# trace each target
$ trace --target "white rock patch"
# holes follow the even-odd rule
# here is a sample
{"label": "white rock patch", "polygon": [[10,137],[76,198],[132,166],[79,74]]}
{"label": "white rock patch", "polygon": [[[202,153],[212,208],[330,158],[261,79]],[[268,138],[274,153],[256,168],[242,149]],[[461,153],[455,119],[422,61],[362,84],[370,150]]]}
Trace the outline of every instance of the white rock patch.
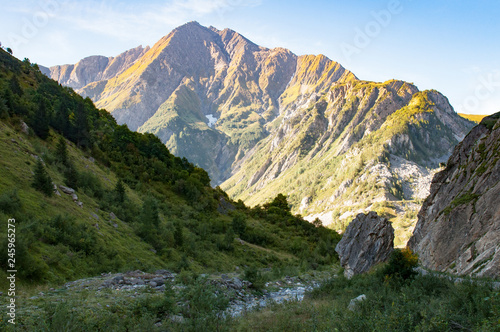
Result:
{"label": "white rock patch", "polygon": [[217,121],[218,119],[211,114],[207,115],[205,115],[206,119],[207,117],[208,123],[207,125],[210,127],[213,127]]}

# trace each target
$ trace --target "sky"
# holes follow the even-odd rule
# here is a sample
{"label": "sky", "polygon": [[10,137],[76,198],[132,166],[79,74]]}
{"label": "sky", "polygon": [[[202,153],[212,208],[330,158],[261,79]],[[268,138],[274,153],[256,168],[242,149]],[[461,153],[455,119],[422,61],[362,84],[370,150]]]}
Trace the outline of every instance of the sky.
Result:
{"label": "sky", "polygon": [[115,56],[138,45],[151,46],[175,27],[194,20],[205,26],[233,29],[257,44],[268,48],[285,47],[298,55],[309,54],[323,54],[350,70],[360,79],[374,81],[399,79],[414,83],[420,90],[435,89],[446,95],[457,112],[473,114],[490,114],[500,111],[500,0],[307,0],[146,0],[138,2],[129,0],[0,0],[0,41],[3,47],[10,47],[16,57],[46,66],[74,63],[87,56],[96,55]]}

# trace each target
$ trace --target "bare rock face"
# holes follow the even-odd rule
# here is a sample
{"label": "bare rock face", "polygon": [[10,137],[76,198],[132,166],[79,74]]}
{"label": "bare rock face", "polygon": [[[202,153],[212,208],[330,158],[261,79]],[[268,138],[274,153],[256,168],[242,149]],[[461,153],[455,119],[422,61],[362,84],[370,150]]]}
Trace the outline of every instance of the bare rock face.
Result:
{"label": "bare rock face", "polygon": [[41,69],[43,73],[64,85],[71,87],[75,89],[79,89],[89,84],[94,82],[111,78],[119,74],[132,65],[138,59],[148,51],[149,47],[144,48],[140,46],[129,50],[115,57],[91,56],[83,59],[74,65],[66,65],[56,66],[49,68],[44,67]]}
{"label": "bare rock face", "polygon": [[455,149],[448,161],[446,168],[434,176],[429,195],[419,212],[418,219],[413,235],[410,239],[408,245],[414,252],[418,253],[420,262],[425,268],[462,275],[499,278],[500,274],[500,123],[500,112],[486,118],[468,134],[465,138]]}
{"label": "bare rock face", "polygon": [[385,218],[379,217],[376,212],[371,211],[367,214],[358,214],[356,218],[349,224],[341,240],[337,245],[335,249],[339,256],[341,265],[346,269],[344,273],[346,277],[350,278],[354,275],[366,272],[373,266],[378,263],[386,261],[389,257],[393,250],[394,230],[390,222]]}

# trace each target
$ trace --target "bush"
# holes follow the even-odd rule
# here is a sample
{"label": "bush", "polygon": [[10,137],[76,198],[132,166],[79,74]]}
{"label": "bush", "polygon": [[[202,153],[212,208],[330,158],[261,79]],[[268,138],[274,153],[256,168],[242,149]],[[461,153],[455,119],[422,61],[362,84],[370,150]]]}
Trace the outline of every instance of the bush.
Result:
{"label": "bush", "polygon": [[265,280],[261,273],[258,269],[253,266],[249,267],[250,268],[245,269],[244,275],[244,279],[250,281],[252,284],[252,288],[259,290],[264,288],[265,286]]}
{"label": "bush", "polygon": [[244,214],[240,213],[236,213],[233,218],[232,221],[232,228],[235,234],[242,235],[245,233],[247,225],[246,224],[246,217]]}
{"label": "bush", "polygon": [[0,210],[7,214],[13,214],[20,211],[22,207],[22,203],[19,197],[16,189],[14,189],[3,193],[0,197]]}
{"label": "bush", "polygon": [[192,285],[183,289],[181,295],[185,301],[186,301],[190,304],[184,307],[183,314],[186,320],[187,330],[198,331],[219,331],[221,326],[225,319],[221,312],[225,310],[229,304],[229,300],[223,292],[220,292],[204,278],[199,278],[194,281]]}
{"label": "bush", "polygon": [[414,270],[418,263],[418,256],[412,252],[408,247],[403,249],[395,249],[392,253],[388,263],[381,271],[382,276],[387,280],[391,280],[404,281],[412,279],[419,273]]}
{"label": "bush", "polygon": [[93,174],[89,171],[84,171],[79,174],[79,184],[82,189],[89,195],[99,199],[103,198],[104,193],[104,189],[100,180],[97,176]]}

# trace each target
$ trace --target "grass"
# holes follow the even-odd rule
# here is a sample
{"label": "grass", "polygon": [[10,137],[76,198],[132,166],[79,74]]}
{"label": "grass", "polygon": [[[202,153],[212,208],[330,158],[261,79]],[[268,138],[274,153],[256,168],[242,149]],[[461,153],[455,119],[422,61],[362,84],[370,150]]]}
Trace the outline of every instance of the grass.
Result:
{"label": "grass", "polygon": [[[238,331],[444,331],[457,330],[496,331],[500,330],[500,293],[486,284],[470,281],[455,284],[448,279],[435,276],[417,276],[413,278],[397,281],[384,278],[380,268],[366,275],[357,276],[349,280],[342,276],[334,278],[319,288],[314,290],[303,302],[272,306],[249,314],[230,323],[231,329]],[[367,299],[357,304],[354,310],[348,310],[350,300],[364,293]]]}
{"label": "grass", "polygon": [[[355,276],[350,280],[341,275],[332,277],[324,282],[320,287],[307,294],[302,302],[291,302],[283,304],[271,304],[263,308],[248,312],[237,318],[224,317],[221,313],[227,307],[231,293],[213,286],[203,278],[195,276],[179,276],[174,284],[170,284],[163,293],[144,289],[131,292],[104,289],[97,292],[80,288],[48,290],[44,288],[33,289],[30,294],[25,294],[17,300],[21,305],[18,310],[16,331],[85,331],[94,330],[117,331],[125,330],[134,331],[144,330],[151,331],[379,331],[448,331],[459,330],[482,331],[500,331],[500,292],[491,287],[489,280],[465,280],[459,283],[434,275],[412,275],[398,278],[401,269],[390,270],[390,263],[375,268],[367,274]],[[357,303],[353,309],[348,309],[351,300],[362,294],[366,295],[366,300]],[[0,326],[5,331],[14,330],[4,320]]]}

